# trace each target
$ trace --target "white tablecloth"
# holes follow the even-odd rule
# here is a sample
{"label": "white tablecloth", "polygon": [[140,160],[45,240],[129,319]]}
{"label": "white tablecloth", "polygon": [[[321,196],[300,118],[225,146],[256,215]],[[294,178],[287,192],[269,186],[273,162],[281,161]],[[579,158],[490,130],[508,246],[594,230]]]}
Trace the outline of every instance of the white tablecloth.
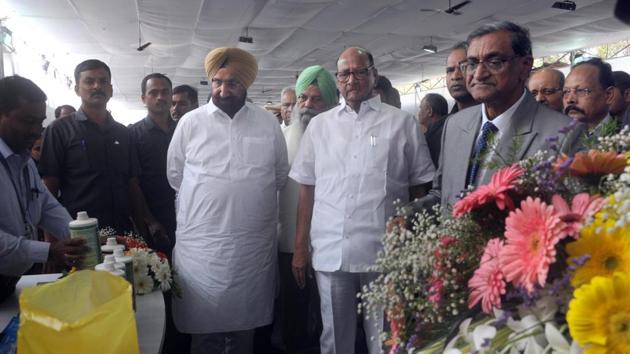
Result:
{"label": "white tablecloth", "polygon": [[[163,340],[165,328],[165,317],[164,302],[162,293],[157,290],[152,293],[140,296],[136,296],[136,321],[138,336],[139,346],[141,354],[157,354],[160,352]],[[61,274],[47,274],[43,275],[35,275],[23,276],[18,283],[16,293],[0,304],[0,332],[5,328],[13,316],[18,313],[18,297],[22,289],[34,286],[40,283],[51,282],[58,278]]]}

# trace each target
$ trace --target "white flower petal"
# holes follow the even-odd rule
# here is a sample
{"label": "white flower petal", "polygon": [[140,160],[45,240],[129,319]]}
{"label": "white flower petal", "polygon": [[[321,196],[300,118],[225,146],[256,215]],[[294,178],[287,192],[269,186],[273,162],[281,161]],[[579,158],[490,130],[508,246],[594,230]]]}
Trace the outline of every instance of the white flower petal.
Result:
{"label": "white flower petal", "polygon": [[573,341],[571,345],[570,352],[572,354],[582,354],[583,352],[583,351],[579,344],[575,341]]}
{"label": "white flower petal", "polygon": [[462,354],[462,352],[458,349],[452,348],[450,349],[449,349],[443,352],[443,354]]}
{"label": "white flower petal", "polygon": [[539,345],[536,341],[534,337],[528,337],[526,347],[524,351],[524,354],[543,354],[544,350],[544,348]]}
{"label": "white flower petal", "polygon": [[545,323],[545,335],[548,342],[551,347],[555,352],[562,353],[569,353],[570,349],[569,343],[559,330],[551,323]]}
{"label": "white flower petal", "polygon": [[473,338],[475,349],[481,349],[484,345],[484,341],[493,339],[496,335],[496,328],[492,326],[481,325],[476,327],[473,331]]}

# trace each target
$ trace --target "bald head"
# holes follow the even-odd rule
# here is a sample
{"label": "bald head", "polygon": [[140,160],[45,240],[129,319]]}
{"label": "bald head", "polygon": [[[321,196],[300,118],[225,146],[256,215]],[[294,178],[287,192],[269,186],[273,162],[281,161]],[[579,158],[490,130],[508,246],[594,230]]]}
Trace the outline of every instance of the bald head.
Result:
{"label": "bald head", "polygon": [[562,112],[563,108],[562,95],[562,89],[564,85],[564,74],[558,70],[550,68],[544,68],[535,71],[531,74],[528,83],[528,89],[539,103],[541,103],[556,111]]}

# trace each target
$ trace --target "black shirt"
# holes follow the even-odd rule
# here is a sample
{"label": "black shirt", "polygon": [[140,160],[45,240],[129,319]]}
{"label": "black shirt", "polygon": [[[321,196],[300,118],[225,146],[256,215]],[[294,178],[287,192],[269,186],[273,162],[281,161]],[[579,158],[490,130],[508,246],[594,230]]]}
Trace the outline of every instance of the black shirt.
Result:
{"label": "black shirt", "polygon": [[56,120],[45,131],[39,168],[42,176],[53,176],[59,179],[60,202],[74,218],[79,211],[87,211],[89,216],[97,218],[100,228],[111,227],[120,233],[133,230],[130,220],[129,189],[129,180],[137,175],[137,156],[132,148],[130,131],[123,125],[114,121],[109,113],[103,128],[90,121],[83,111],[80,110],[70,115]]}
{"label": "black shirt", "polygon": [[167,179],[166,170],[167,151],[177,123],[169,119],[169,131],[165,132],[148,117],[130,126],[133,144],[139,160],[139,182],[149,209],[153,215],[166,229],[173,243],[176,224],[175,209],[175,192],[171,187]]}
{"label": "black shirt", "polygon": [[442,133],[446,119],[447,118],[442,118],[429,127],[425,134],[425,138],[427,143],[431,158],[437,170],[439,162],[439,158],[441,149],[441,141]]}

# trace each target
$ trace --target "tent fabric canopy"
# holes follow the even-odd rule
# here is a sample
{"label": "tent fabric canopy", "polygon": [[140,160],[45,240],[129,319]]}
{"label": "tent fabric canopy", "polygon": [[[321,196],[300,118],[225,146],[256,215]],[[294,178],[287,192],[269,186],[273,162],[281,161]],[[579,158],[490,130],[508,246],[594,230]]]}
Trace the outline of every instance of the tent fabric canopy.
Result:
{"label": "tent fabric canopy", "polygon": [[[630,38],[630,28],[613,17],[615,0],[577,0],[577,10],[573,12],[550,8],[554,0],[475,0],[460,9],[461,15],[456,16],[437,11],[419,11],[424,8],[446,9],[448,0],[159,0],[4,0],[14,11],[10,18],[19,18],[19,30],[33,32],[67,63],[66,72],[70,75],[77,62],[89,58],[104,60],[112,69],[115,96],[124,100],[132,107],[141,107],[139,100],[140,81],[147,73],[158,72],[167,74],[175,84],[190,84],[200,89],[201,100],[209,94],[209,86],[199,85],[205,78],[203,62],[205,56],[211,49],[222,46],[239,46],[255,55],[259,64],[259,76],[247,94],[257,103],[279,100],[281,88],[294,84],[298,73],[305,67],[319,64],[334,72],[336,59],[345,46],[360,45],[373,52],[378,72],[389,77],[394,84],[406,84],[443,73],[445,60],[451,46],[464,39],[476,27],[495,20],[509,20],[528,27],[532,36],[534,55],[539,57]],[[140,24],[142,43],[153,42],[145,51],[138,52],[138,20]],[[439,48],[435,55],[423,51],[422,46],[431,42]],[[254,39],[252,44],[239,43],[237,39],[247,32]]]}

